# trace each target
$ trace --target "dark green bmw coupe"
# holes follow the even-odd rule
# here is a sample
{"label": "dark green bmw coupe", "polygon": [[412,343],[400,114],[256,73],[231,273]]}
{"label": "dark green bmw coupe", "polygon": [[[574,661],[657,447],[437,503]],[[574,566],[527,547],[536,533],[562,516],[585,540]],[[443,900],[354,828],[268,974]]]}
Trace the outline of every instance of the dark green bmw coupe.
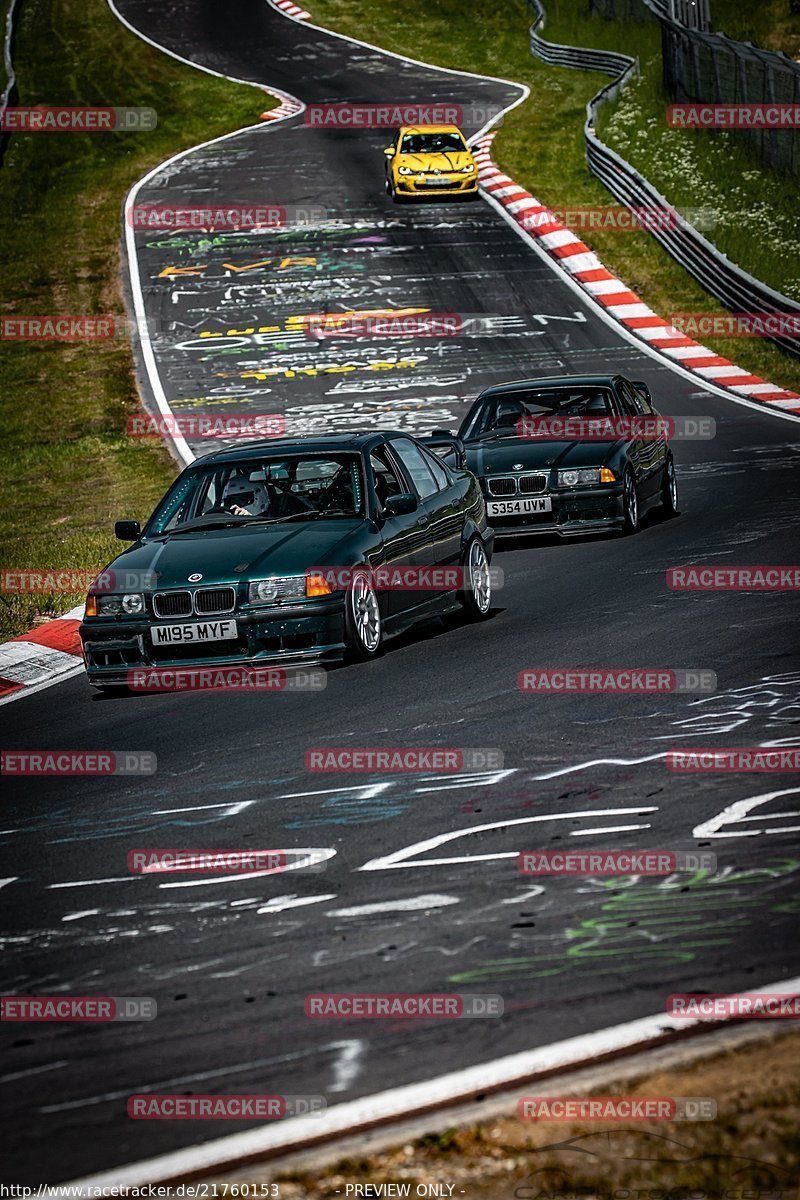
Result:
{"label": "dark green bmw coupe", "polygon": [[89,681],[100,688],[124,686],[136,668],[321,662],[346,657],[368,660],[379,652],[382,641],[422,619],[463,608],[475,620],[490,615],[492,536],[480,487],[471,472],[447,465],[411,437],[397,432],[371,432],[255,442],[213,453],[194,462],[178,477],[142,530],[136,521],[117,521],[116,536],[136,543],[117,557],[92,585],[80,631]]}
{"label": "dark green bmw coupe", "polygon": [[670,517],[678,512],[677,480],[669,440],[675,423],[657,413],[646,385],[617,374],[538,378],[491,386],[478,395],[455,436],[439,429],[424,441],[449,461],[468,467],[478,478],[485,495],[489,520],[499,537],[554,533],[564,537],[604,532],[635,533],[645,512],[657,507]]}

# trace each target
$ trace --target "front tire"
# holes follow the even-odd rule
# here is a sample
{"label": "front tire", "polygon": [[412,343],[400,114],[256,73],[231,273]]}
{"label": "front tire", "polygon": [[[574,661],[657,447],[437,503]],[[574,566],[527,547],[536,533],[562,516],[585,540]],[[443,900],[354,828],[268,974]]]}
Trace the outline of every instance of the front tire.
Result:
{"label": "front tire", "polygon": [[665,468],[661,494],[661,511],[666,518],[677,516],[679,512],[677,482],[673,458],[669,455]]}
{"label": "front tire", "polygon": [[347,657],[350,661],[366,661],[374,658],[380,653],[382,638],[382,624],[378,599],[369,574],[366,570],[354,571],[351,584],[345,597],[345,638]]}
{"label": "front tire", "polygon": [[459,602],[472,620],[486,620],[490,614],[492,595],[491,573],[485,549],[479,537],[474,537],[468,545],[464,565],[464,587],[458,594]]}
{"label": "front tire", "polygon": [[631,535],[636,533],[639,527],[639,506],[634,475],[631,469],[627,468],[624,475],[623,484],[623,515],[624,521],[622,531],[622,535]]}

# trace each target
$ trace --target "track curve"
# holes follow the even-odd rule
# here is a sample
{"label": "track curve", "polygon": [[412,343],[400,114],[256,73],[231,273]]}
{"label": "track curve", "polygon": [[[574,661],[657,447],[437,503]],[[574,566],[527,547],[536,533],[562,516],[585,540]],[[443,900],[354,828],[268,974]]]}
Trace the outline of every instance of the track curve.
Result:
{"label": "track curve", "polygon": [[[140,189],[146,202],[200,199],[325,207],[322,227],[216,241],[137,234],[136,248],[158,377],[172,411],[281,412],[296,432],[331,420],[419,429],[452,424],[482,385],[527,374],[616,369],[646,380],[665,413],[714,417],[716,439],[676,445],[684,515],[625,540],[534,544],[498,553],[506,577],[494,618],[478,630],[430,623],[366,666],[335,670],[320,696],[194,695],[98,700],[81,678],[24,699],[0,712],[2,745],[155,750],[160,772],[152,779],[16,781],[8,787],[0,854],[14,965],[5,965],[4,991],[155,995],[160,1016],[148,1025],[3,1027],[8,1052],[2,1116],[19,1147],[10,1170],[15,1182],[59,1181],[227,1133],[231,1125],[128,1121],[124,1099],[139,1090],[322,1093],[331,1104],[656,1012],[671,992],[733,990],[798,974],[792,937],[799,856],[791,776],[677,776],[664,769],[663,752],[672,744],[785,745],[795,733],[800,703],[791,594],[672,594],[664,584],[667,567],[690,562],[790,563],[796,552],[799,427],[707,392],[622,338],[485,204],[396,210],[380,191],[383,134],[313,130],[294,119],[241,132],[184,156]],[[519,86],[421,67],[286,19],[266,4],[122,0],[120,15],[154,42],[223,74],[282,89],[302,100],[453,100],[469,106],[513,104]],[[505,853],[558,846],[713,848],[723,869],[717,878],[610,888],[587,880],[520,881]],[[420,307],[499,318],[491,337],[360,347],[353,372],[330,371],[352,347],[310,347],[291,317],[349,308]],[[169,882],[126,876],[125,855],[134,845],[198,845],[322,847],[336,851],[321,875]],[[302,998],[312,991],[437,992],[458,989],[503,994],[506,1015],[494,1022],[332,1023],[305,1019]],[[716,697],[529,697],[515,690],[518,671],[536,665],[703,667],[717,671]],[[432,745],[499,747],[506,769],[472,777],[319,777],[303,771],[304,751],[313,746]],[[190,347],[204,332],[224,336],[224,350]]]}

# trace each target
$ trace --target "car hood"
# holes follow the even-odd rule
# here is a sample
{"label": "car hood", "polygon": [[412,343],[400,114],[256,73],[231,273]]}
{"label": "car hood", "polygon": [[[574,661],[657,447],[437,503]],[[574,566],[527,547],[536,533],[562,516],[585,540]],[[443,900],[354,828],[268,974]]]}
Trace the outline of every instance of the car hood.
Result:
{"label": "car hood", "polygon": [[622,444],[619,440],[602,442],[596,440],[578,441],[521,439],[510,436],[494,442],[470,443],[466,445],[468,469],[478,476],[550,468],[559,469],[601,466],[608,464]]}
{"label": "car hood", "polygon": [[326,521],[268,526],[237,527],[210,531],[205,530],[149,539],[122,553],[110,566],[117,572],[152,572],[155,576],[154,589],[186,587],[191,574],[202,574],[202,585],[248,581],[271,575],[303,574],[307,568],[325,565],[346,565],[341,558],[349,538],[365,524],[363,518],[339,518]]}
{"label": "car hood", "polygon": [[430,171],[438,169],[443,172],[459,171],[464,167],[474,163],[471,153],[464,151],[455,151],[447,153],[400,154],[397,159],[398,166],[404,166],[415,171]]}

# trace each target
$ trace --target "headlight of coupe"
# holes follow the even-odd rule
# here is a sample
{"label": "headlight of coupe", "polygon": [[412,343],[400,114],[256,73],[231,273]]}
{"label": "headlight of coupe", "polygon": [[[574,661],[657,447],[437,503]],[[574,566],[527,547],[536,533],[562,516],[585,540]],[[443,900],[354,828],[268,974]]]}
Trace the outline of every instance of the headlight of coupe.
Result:
{"label": "headlight of coupe", "polygon": [[462,173],[468,174],[474,172],[476,168],[474,164],[470,164],[462,168]]}
{"label": "headlight of coupe", "polygon": [[560,487],[595,486],[599,484],[616,482],[616,477],[613,471],[606,467],[601,468],[564,470],[558,472],[558,481]]}
{"label": "headlight of coupe", "polygon": [[250,583],[248,590],[248,601],[252,604],[278,604],[306,598],[306,585],[305,576],[292,576],[290,577],[273,577]]}
{"label": "headlight of coupe", "polygon": [[403,166],[399,166],[399,174],[404,175],[410,175],[414,173],[410,168]]}
{"label": "headlight of coupe", "polygon": [[[121,595],[108,594],[110,595],[90,596],[87,600],[87,615],[118,615],[122,613],[129,615],[141,614],[145,611],[144,595],[140,594],[125,594]],[[93,599],[94,605],[89,604]]]}

